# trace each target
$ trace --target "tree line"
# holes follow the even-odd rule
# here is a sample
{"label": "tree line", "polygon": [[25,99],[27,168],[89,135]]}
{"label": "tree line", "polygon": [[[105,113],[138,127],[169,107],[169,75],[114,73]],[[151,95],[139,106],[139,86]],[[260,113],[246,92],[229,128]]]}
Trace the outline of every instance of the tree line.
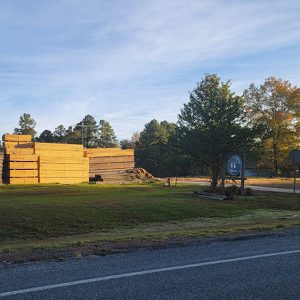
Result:
{"label": "tree line", "polygon": [[35,121],[30,114],[24,113],[20,118],[19,123],[19,127],[14,130],[14,134],[27,134],[32,135],[34,140],[40,142],[59,143],[82,144],[87,148],[96,147],[101,147],[105,148],[114,147],[118,147],[119,143],[117,139],[114,131],[112,127],[108,121],[100,120],[98,124],[94,117],[90,115],[86,115],[80,122],[73,126],[66,127],[62,125],[57,126],[53,132],[48,129],[44,130],[38,137],[35,129],[36,125]]}
{"label": "tree line", "polygon": [[224,176],[226,162],[230,155],[246,152],[248,160],[255,163],[256,168],[266,170],[270,176],[287,175],[291,169],[291,164],[288,158],[289,152],[293,149],[299,149],[300,143],[300,89],[288,81],[273,77],[268,78],[259,86],[252,84],[240,96],[231,91],[231,81],[223,82],[216,74],[207,74],[190,93],[189,101],[184,105],[179,114],[177,123],[160,122],[153,120],[147,124],[141,134],[135,150],[137,164],[145,167],[156,175],[163,176],[173,176],[179,169],[181,175],[210,175],[212,179],[212,185],[216,186],[220,178]]}
{"label": "tree line", "polygon": [[180,175],[212,175],[212,185],[216,186],[219,178],[224,175],[226,161],[230,155],[246,151],[248,159],[254,161],[257,168],[268,170],[274,177],[290,170],[291,166],[287,156],[290,150],[299,148],[300,117],[300,89],[288,81],[273,77],[268,78],[259,86],[252,84],[240,96],[231,91],[231,81],[223,82],[220,77],[215,74],[207,74],[189,94],[189,100],[180,111],[177,123],[153,120],[146,124],[141,132],[135,132],[130,139],[118,141],[111,125],[106,120],[100,120],[98,124],[92,115],[87,115],[77,125],[66,128],[60,124],[54,131],[44,130],[37,138],[35,128],[36,123],[28,113],[20,117],[19,127],[15,129],[15,133],[32,134],[39,142],[82,143],[86,147],[120,147],[124,149],[135,148],[136,165],[145,168],[156,176],[174,176],[178,171]]}

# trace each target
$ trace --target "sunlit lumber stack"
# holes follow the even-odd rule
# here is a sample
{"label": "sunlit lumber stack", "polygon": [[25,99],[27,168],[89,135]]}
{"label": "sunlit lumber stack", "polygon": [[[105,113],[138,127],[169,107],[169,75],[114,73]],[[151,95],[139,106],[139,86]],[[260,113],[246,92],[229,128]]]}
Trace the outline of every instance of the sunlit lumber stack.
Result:
{"label": "sunlit lumber stack", "polygon": [[4,150],[3,173],[3,180],[5,183],[16,184],[34,184],[39,182],[38,157],[34,152],[33,144],[31,141],[32,137],[29,135],[17,135],[5,134],[2,139],[3,139]]}
{"label": "sunlit lumber stack", "polygon": [[31,142],[31,136],[19,135],[4,135],[3,137],[5,154],[4,163],[4,173],[5,183],[16,184],[51,183],[64,183],[73,184],[77,183],[88,182],[89,178],[89,159],[83,156],[83,145],[44,143]]}
{"label": "sunlit lumber stack", "polygon": [[131,177],[124,171],[134,168],[134,149],[128,149],[124,150],[117,148],[92,148],[90,149],[85,149],[84,152],[85,156],[89,157],[89,175],[91,180],[98,180],[106,182],[119,182],[130,181]]}
{"label": "sunlit lumber stack", "polygon": [[34,148],[35,154],[39,156],[39,179],[40,183],[75,183],[88,182],[89,178],[88,163],[88,158],[83,157],[83,145],[66,144],[44,143],[34,143]]}

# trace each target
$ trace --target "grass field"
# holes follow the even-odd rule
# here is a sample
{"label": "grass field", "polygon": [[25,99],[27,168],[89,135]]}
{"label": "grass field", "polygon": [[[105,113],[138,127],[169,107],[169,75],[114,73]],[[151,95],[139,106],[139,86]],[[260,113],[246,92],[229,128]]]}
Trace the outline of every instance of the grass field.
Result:
{"label": "grass field", "polygon": [[49,247],[60,247],[82,243],[108,241],[116,241],[140,239],[165,239],[173,237],[209,236],[221,234],[255,230],[272,229],[300,225],[300,195],[295,196],[287,194],[267,193],[256,193],[253,197],[244,198],[240,197],[232,201],[223,201],[212,200],[193,195],[192,191],[200,188],[190,185],[180,185],[176,188],[166,188],[157,184],[147,185],[116,185],[112,186],[96,185],[68,185],[0,186],[0,252],[18,249],[27,249]]}

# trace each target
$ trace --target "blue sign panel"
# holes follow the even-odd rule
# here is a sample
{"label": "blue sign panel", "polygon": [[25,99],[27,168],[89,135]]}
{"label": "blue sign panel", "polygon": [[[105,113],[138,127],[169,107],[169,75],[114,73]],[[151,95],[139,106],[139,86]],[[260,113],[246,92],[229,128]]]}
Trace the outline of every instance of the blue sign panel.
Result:
{"label": "blue sign panel", "polygon": [[242,165],[242,161],[240,156],[236,155],[234,155],[230,157],[227,162],[227,168],[226,166],[227,173],[233,176],[237,176],[241,174]]}

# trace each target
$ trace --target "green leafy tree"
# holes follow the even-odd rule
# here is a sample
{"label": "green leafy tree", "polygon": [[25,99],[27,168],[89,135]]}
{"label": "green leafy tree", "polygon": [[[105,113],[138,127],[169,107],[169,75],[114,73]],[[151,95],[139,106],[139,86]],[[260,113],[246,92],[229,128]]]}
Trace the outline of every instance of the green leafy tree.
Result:
{"label": "green leafy tree", "polygon": [[66,128],[62,125],[58,125],[60,126],[56,127],[53,133],[54,141],[57,143],[65,143],[66,141],[67,132]]}
{"label": "green leafy tree", "polygon": [[178,119],[180,137],[184,151],[192,158],[195,163],[206,165],[211,173],[211,182],[213,189],[217,186],[219,177],[222,175],[225,163],[229,155],[235,151],[239,151],[242,145],[247,143],[250,136],[250,130],[245,127],[245,112],[243,98],[234,94],[230,89],[230,82],[222,82],[218,75],[206,75],[193,91],[190,94],[190,100],[182,109]]}
{"label": "green leafy tree", "polygon": [[94,117],[90,115],[86,115],[82,121],[75,126],[74,131],[77,131],[80,135],[84,143],[84,146],[88,148],[97,146],[97,140],[98,128],[97,123],[94,118]]}
{"label": "green leafy tree", "polygon": [[137,167],[142,167],[154,175],[162,177],[176,175],[176,166],[181,165],[184,161],[183,157],[177,152],[176,135],[176,124],[165,121],[159,122],[155,119],[146,124],[144,129],[141,133],[139,139],[136,143],[135,150],[135,158]]}
{"label": "green leafy tree", "polygon": [[52,143],[54,142],[54,138],[53,133],[49,130],[44,130],[40,135],[38,139],[39,142],[43,142]]}
{"label": "green leafy tree", "polygon": [[35,137],[37,133],[35,129],[36,125],[36,123],[34,119],[32,118],[30,114],[25,113],[20,117],[19,124],[19,128],[15,128],[14,132],[15,134],[26,135],[31,135],[34,137]]}
{"label": "green leafy tree", "polygon": [[108,122],[104,120],[100,120],[98,130],[98,138],[97,143],[99,147],[107,148],[114,147],[118,147],[118,141],[115,135],[114,131],[109,122]]}
{"label": "green leafy tree", "polygon": [[249,124],[264,127],[264,132],[259,139],[260,153],[258,161],[258,165],[265,168],[273,169],[274,175],[278,177],[279,169],[285,169],[289,167],[288,155],[289,151],[299,147],[299,141],[300,125],[299,121],[300,113],[300,89],[295,86],[292,86],[290,82],[273,77],[266,79],[264,83],[258,87],[253,84],[245,91],[244,96],[246,101],[249,120]]}
{"label": "green leafy tree", "polygon": [[71,126],[69,126],[67,130],[67,132],[65,138],[66,143],[73,144],[82,144],[82,135],[80,130],[73,130],[73,127]]}

